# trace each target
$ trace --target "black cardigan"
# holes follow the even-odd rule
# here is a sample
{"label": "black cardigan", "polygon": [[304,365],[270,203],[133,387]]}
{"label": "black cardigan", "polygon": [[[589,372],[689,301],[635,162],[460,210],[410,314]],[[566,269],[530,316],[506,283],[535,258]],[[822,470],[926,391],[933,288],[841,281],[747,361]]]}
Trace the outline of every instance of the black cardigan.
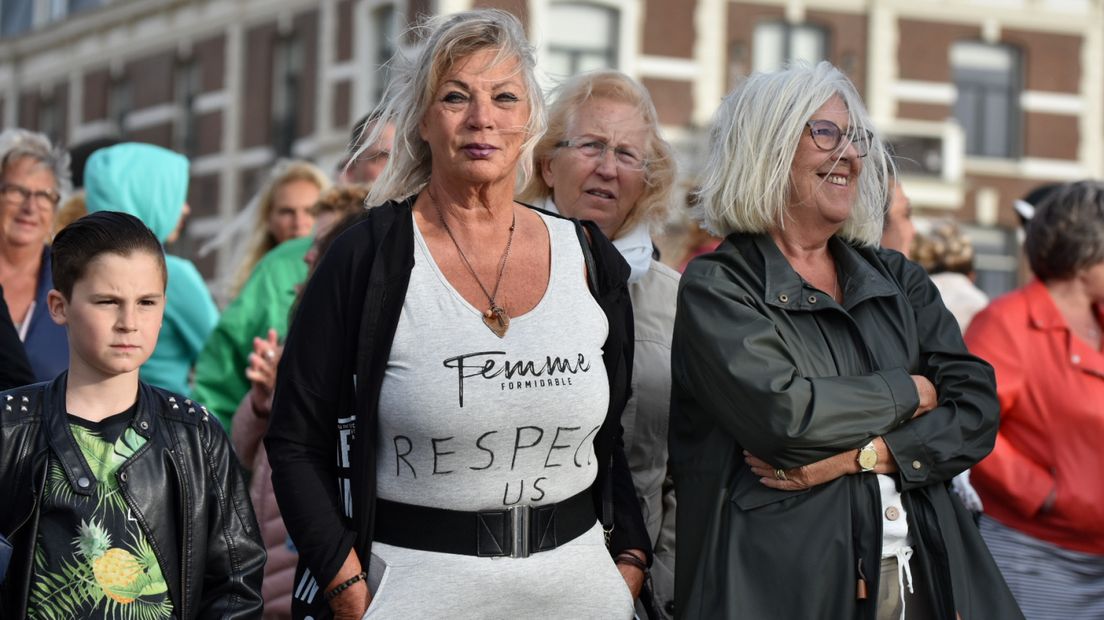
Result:
{"label": "black cardigan", "polygon": [[[413,264],[414,243],[412,197],[402,202],[390,202],[369,211],[367,218],[340,236],[323,258],[306,289],[288,335],[279,368],[271,422],[265,445],[272,465],[274,489],[287,529],[299,552],[292,615],[326,617],[331,613],[319,593],[334,577],[354,546],[365,567],[371,551],[376,481],[375,447],[380,390]],[[651,557],[651,546],[636,497],[624,452],[620,416],[630,394],[633,342],[632,307],[626,284],[629,269],[617,251],[593,223],[586,222],[594,264],[592,286],[611,327],[602,354],[610,384],[610,399],[605,421],[595,440],[595,453],[600,467],[592,491],[598,516],[613,506],[612,552],[641,548]]]}

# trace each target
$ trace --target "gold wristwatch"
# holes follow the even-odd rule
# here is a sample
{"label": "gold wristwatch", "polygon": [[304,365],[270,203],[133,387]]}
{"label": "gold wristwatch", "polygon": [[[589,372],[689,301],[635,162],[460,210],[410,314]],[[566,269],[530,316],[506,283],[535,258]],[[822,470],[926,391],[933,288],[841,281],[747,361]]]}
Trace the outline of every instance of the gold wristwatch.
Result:
{"label": "gold wristwatch", "polygon": [[878,454],[873,441],[872,441],[858,450],[857,461],[862,472],[870,472],[874,470],[878,463]]}

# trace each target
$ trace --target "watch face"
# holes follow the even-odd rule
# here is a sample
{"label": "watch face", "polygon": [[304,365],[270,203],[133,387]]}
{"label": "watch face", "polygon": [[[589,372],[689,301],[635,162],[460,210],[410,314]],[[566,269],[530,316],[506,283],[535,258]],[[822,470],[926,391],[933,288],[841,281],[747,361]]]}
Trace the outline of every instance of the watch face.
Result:
{"label": "watch face", "polygon": [[860,451],[858,459],[860,466],[864,471],[872,470],[877,464],[877,454],[876,450],[864,450]]}

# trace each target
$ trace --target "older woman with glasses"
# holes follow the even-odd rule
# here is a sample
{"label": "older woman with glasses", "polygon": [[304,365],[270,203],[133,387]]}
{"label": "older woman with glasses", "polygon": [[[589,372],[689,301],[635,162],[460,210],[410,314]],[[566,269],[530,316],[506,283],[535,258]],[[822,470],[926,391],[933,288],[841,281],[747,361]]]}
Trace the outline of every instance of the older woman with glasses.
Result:
{"label": "older woman with glasses", "polygon": [[[531,209],[514,201],[518,172],[531,173],[531,151],[544,128],[543,106],[530,47],[516,18],[499,10],[480,10],[435,18],[418,33],[426,35],[413,59],[397,61],[380,120],[365,144],[373,144],[387,121],[395,120],[395,149],[366,202],[378,205],[332,244],[307,285],[281,357],[267,445],[280,512],[300,554],[293,614],[355,619],[456,617],[629,618],[651,550],[622,448],[620,415],[628,398],[632,353],[626,265],[599,229]],[[619,573],[614,557],[629,562]]]}
{"label": "older woman with glasses", "polygon": [[648,91],[626,75],[612,70],[582,74],[562,83],[549,110],[549,127],[533,153],[534,168],[541,173],[532,178],[521,198],[568,217],[591,220],[597,223],[630,266],[629,287],[634,316],[633,394],[622,415],[626,455],[657,559],[651,568],[656,613],[664,614],[673,597],[674,542],[674,494],[667,481],[667,434],[670,392],[670,345],[679,273],[653,259],[651,227],[666,217],[675,178],[675,164],[671,147],[660,137],[656,112]]}
{"label": "older woman with glasses", "polygon": [[965,507],[948,491],[947,482],[992,450],[999,420],[992,368],[966,351],[956,323],[923,270],[896,252],[878,249],[891,163],[851,82],[828,62],[752,76],[724,101],[715,118],[700,196],[702,221],[709,230],[726,238],[717,251],[692,261],[682,277],[672,348],[671,463],[679,501],[676,606],[686,618],[1022,618]]}
{"label": "older woman with glasses", "polygon": [[68,154],[54,148],[45,135],[19,129],[12,129],[0,133],[0,285],[13,322],[22,341],[36,381],[50,380],[66,368],[68,361],[68,347],[65,329],[51,321],[46,304],[46,295],[53,285],[49,245],[52,235],[54,214],[63,193],[69,187]]}

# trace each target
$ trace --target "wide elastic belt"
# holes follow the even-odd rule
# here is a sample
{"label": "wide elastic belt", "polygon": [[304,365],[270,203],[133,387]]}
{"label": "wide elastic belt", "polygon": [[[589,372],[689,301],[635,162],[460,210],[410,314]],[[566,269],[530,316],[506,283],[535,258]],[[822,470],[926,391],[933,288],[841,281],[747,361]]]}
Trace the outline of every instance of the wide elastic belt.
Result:
{"label": "wide elastic belt", "polygon": [[434,508],[376,499],[374,541],[406,548],[445,553],[486,557],[504,557],[523,558],[535,553],[553,549],[576,538],[594,526],[597,521],[591,491],[588,487],[574,496],[558,503],[538,506],[518,505],[502,510],[474,512]]}

